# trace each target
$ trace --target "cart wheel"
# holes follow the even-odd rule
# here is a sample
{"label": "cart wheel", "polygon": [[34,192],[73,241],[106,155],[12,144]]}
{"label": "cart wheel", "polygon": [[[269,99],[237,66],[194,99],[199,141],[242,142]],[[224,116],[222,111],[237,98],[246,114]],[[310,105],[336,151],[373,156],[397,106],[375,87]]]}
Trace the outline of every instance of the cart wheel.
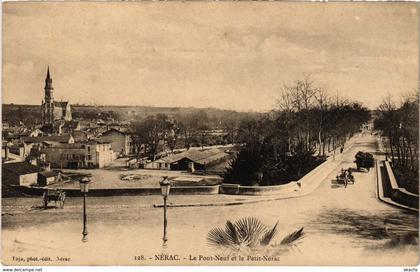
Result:
{"label": "cart wheel", "polygon": [[47,194],[48,193],[44,192],[42,198],[42,205],[44,209],[47,209],[48,203],[48,199]]}
{"label": "cart wheel", "polygon": [[61,195],[60,200],[60,208],[63,209],[65,203],[66,195],[64,191]]}

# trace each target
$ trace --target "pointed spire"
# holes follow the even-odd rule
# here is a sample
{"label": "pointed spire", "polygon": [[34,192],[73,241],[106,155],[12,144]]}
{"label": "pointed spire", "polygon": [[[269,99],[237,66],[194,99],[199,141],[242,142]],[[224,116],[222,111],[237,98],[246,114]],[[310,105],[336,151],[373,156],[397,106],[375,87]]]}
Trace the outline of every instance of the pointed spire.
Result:
{"label": "pointed spire", "polygon": [[[51,89],[52,90],[53,90],[52,81],[52,77],[51,79],[49,67],[48,65],[46,80],[45,78],[45,88],[44,88],[46,92],[46,97],[49,96],[47,97],[52,97]],[[47,93],[48,90],[48,95]]]}
{"label": "pointed spire", "polygon": [[50,75],[49,66],[48,64],[47,75],[47,79],[50,79]]}

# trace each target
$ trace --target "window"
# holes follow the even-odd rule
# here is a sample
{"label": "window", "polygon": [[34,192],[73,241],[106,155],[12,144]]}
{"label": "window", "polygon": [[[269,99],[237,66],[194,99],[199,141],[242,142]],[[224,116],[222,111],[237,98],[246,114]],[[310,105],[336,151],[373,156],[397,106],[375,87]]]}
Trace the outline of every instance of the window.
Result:
{"label": "window", "polygon": [[91,155],[87,155],[87,160],[92,160],[92,156]]}

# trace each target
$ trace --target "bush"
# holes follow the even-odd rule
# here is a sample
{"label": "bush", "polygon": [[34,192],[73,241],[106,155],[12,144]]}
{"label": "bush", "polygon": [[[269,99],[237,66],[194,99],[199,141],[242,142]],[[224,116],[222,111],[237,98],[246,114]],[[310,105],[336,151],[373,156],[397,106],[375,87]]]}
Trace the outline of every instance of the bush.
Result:
{"label": "bush", "polygon": [[243,148],[233,160],[224,175],[224,180],[236,184],[240,184],[245,186],[249,186],[258,185],[257,173],[262,167],[262,159],[259,154],[255,154],[252,150],[248,148]]}
{"label": "bush", "polygon": [[298,144],[295,150],[288,156],[273,156],[273,154],[269,152],[259,152],[252,148],[244,146],[225,173],[224,178],[225,182],[247,186],[254,186],[258,185],[262,186],[277,185],[285,184],[294,181],[298,180],[317,166],[326,160],[324,157],[319,157],[313,156],[314,152],[313,150],[305,150],[303,144]]}

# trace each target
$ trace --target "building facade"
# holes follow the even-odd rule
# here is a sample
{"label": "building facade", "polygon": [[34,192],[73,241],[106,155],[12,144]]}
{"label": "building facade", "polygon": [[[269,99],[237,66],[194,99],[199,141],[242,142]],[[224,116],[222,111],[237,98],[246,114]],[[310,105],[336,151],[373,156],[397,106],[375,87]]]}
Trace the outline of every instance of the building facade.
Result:
{"label": "building facade", "polygon": [[98,138],[99,141],[108,142],[111,144],[111,147],[114,152],[119,155],[125,156],[131,153],[132,153],[132,143],[130,135],[124,132],[111,128],[113,129],[108,130],[101,134]]}
{"label": "building facade", "polygon": [[50,163],[52,168],[68,168],[72,169],[83,168],[102,168],[109,165],[115,158],[114,153],[109,143],[102,143],[92,140],[81,143],[63,144],[47,147],[42,150],[46,155],[46,161]]}

